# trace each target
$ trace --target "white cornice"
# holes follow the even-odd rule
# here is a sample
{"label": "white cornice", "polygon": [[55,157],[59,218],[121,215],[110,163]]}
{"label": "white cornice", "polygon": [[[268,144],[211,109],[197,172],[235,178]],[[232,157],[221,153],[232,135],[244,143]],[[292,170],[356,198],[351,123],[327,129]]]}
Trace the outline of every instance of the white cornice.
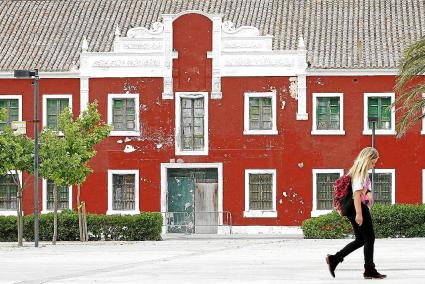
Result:
{"label": "white cornice", "polygon": [[307,69],[307,76],[394,76],[398,75],[398,69],[323,69],[309,68],[311,69]]}
{"label": "white cornice", "polygon": [[[78,71],[64,71],[62,72],[40,72],[39,75],[40,78],[80,78],[80,72]],[[13,71],[8,71],[10,72],[0,72],[0,79],[13,79],[14,77]]]}

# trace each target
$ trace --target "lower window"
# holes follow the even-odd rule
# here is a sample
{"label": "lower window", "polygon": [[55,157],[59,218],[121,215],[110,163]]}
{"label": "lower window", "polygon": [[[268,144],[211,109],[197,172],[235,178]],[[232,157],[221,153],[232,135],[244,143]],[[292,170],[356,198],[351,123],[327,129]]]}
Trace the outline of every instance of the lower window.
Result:
{"label": "lower window", "polygon": [[138,170],[108,170],[108,209],[107,214],[139,214],[139,174]]}
{"label": "lower window", "polygon": [[3,176],[0,176],[0,211],[4,211],[15,210],[17,209],[17,195],[18,187],[14,182],[12,174],[7,174]]}
{"label": "lower window", "polygon": [[245,170],[245,206],[244,217],[277,217],[276,204],[276,170]]}

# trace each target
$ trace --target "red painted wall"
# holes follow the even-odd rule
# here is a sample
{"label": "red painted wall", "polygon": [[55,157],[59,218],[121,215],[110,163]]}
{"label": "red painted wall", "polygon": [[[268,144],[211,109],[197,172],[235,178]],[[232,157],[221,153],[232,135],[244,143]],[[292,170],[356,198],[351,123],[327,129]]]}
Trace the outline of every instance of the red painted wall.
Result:
{"label": "red painted wall", "polygon": [[[81,199],[86,201],[88,212],[105,213],[107,209],[107,171],[111,169],[139,169],[140,211],[160,211],[160,163],[168,163],[172,159],[181,159],[186,163],[223,163],[223,209],[233,212],[233,225],[300,225],[303,220],[310,217],[312,206],[312,169],[343,168],[347,170],[361,148],[370,145],[371,137],[363,135],[363,97],[365,92],[392,92],[395,81],[395,76],[312,76],[307,78],[307,109],[309,121],[296,121],[297,101],[289,94],[289,77],[222,77],[222,99],[209,101],[209,156],[175,156],[174,141],[175,100],[162,100],[163,78],[90,78],[90,101],[98,100],[100,114],[107,121],[107,98],[109,93],[139,93],[139,104],[141,137],[109,137],[97,147],[98,154],[91,163],[94,170],[82,187]],[[177,18],[173,24],[174,46],[179,56],[173,63],[174,91],[211,91],[211,60],[206,58],[206,53],[212,49],[211,21],[202,15],[188,14]],[[396,203],[422,203],[422,171],[425,167],[423,138],[420,134],[422,125],[418,124],[403,138],[398,140],[393,136],[377,136],[376,141],[381,157],[376,168],[396,169]],[[278,218],[243,218],[245,169],[277,169],[277,204]],[[277,98],[277,125],[278,135],[243,135],[244,101],[244,92],[263,92],[275,89]],[[312,136],[312,96],[313,92],[335,92],[344,94],[344,129],[346,134],[342,136]],[[79,104],[79,79],[43,79],[40,85],[40,94],[72,94],[74,114],[78,116]],[[23,94],[24,120],[33,120],[33,91],[29,80],[8,80],[0,80],[0,94]],[[32,212],[33,198],[31,184],[24,196],[24,212]],[[131,153],[124,153],[125,145],[131,145],[137,150]],[[28,133],[32,136],[32,127],[28,126]],[[40,209],[41,205],[41,186],[40,182]]]}

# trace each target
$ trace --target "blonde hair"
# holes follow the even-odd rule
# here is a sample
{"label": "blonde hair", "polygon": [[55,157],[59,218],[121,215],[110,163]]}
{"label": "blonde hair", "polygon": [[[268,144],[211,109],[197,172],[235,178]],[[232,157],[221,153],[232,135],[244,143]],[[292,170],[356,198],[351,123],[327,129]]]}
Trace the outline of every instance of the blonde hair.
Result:
{"label": "blonde hair", "polygon": [[369,147],[365,147],[367,148],[362,149],[357,157],[354,162],[347,175],[349,175],[350,176],[352,180],[356,178],[359,178],[362,182],[366,179],[371,161],[376,159],[379,158],[379,154],[377,150],[375,148]]}

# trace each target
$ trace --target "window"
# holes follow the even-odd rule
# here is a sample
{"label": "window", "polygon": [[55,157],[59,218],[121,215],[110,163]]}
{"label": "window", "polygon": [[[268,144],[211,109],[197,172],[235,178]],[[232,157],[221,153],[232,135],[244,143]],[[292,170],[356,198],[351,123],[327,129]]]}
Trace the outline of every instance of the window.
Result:
{"label": "window", "polygon": [[0,109],[6,109],[7,111],[7,117],[6,121],[0,121],[0,130],[1,130],[6,126],[10,126],[13,121],[22,121],[22,97],[19,95],[0,95]]}
{"label": "window", "polygon": [[333,185],[334,181],[343,175],[343,169],[313,169],[313,200],[311,216],[314,217],[331,212],[333,209]]}
{"label": "window", "polygon": [[139,206],[139,175],[138,170],[108,170],[108,210],[107,214],[136,214],[140,213]]}
{"label": "window", "polygon": [[43,112],[43,117],[42,121],[43,123],[43,127],[47,127],[51,129],[58,130],[59,121],[59,117],[65,108],[69,107],[72,113],[72,95],[43,95],[43,106],[42,104]]}
{"label": "window", "polygon": [[260,92],[256,93],[244,93],[244,135],[274,135],[278,134],[276,122],[276,92]]}
{"label": "window", "polygon": [[176,116],[175,120],[176,126],[175,139],[176,155],[208,155],[208,97],[206,92],[198,93],[178,93],[176,95]]}
{"label": "window", "polygon": [[395,114],[394,109],[389,110],[388,107],[394,102],[395,98],[394,93],[365,93],[364,102],[364,127],[363,134],[367,135],[372,134],[372,123],[370,120],[372,119],[376,121],[376,134],[387,135],[395,135]]}
{"label": "window", "polygon": [[[395,169],[375,169],[374,181],[372,189],[373,195],[373,199],[375,204],[395,204]],[[371,169],[369,172],[369,177],[372,181],[371,173]]]}
{"label": "window", "polygon": [[276,170],[272,169],[266,169],[262,170],[245,170],[245,206],[244,217],[277,217],[276,204]]}
{"label": "window", "polygon": [[18,185],[14,182],[13,175],[11,174],[5,174],[7,175],[0,176],[0,211],[10,211],[17,210],[17,197]]}
{"label": "window", "polygon": [[[425,135],[425,115],[422,119],[422,129],[421,134],[424,135]],[[422,109],[423,114],[425,114],[425,105]],[[423,100],[425,100],[425,93],[423,93],[422,96]]]}
{"label": "window", "polygon": [[113,136],[140,136],[139,119],[139,94],[108,94],[108,124],[113,125],[113,130],[110,135]]}
{"label": "window", "polygon": [[[43,195],[42,213],[46,213],[54,211],[54,200],[53,193],[54,185],[53,181],[49,180],[43,179]],[[57,186],[57,194],[58,206],[58,210],[72,209],[72,186],[67,187],[65,186]]]}
{"label": "window", "polygon": [[345,133],[343,126],[343,93],[313,93],[313,116],[312,135],[344,135]]}

